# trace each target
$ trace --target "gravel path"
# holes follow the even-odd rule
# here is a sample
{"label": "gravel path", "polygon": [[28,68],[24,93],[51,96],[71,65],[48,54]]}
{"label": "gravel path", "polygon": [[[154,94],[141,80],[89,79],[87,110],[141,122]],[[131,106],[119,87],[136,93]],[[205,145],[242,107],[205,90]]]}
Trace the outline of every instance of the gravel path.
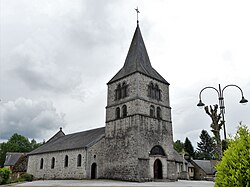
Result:
{"label": "gravel path", "polygon": [[143,183],[131,182],[116,181],[110,180],[46,180],[42,181],[36,181],[17,184],[14,184],[10,186],[22,187],[26,187],[24,186],[30,187],[37,186],[42,187],[42,186],[46,187],[51,186],[64,186],[62,187],[71,186],[79,186],[100,187],[113,187],[115,186],[120,187],[127,186],[131,187],[136,186],[142,186],[151,187],[149,186],[156,187],[214,187],[214,182],[206,181],[190,181],[180,180],[177,182],[147,182]]}

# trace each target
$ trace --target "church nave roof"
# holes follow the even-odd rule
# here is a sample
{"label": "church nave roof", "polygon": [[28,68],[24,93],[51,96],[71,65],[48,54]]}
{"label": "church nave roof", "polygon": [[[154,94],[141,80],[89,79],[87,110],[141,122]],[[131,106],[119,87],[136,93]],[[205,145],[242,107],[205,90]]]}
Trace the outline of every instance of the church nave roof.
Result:
{"label": "church nave roof", "polygon": [[105,133],[105,127],[101,127],[103,128],[99,128],[81,132],[70,134],[56,138],[55,140],[51,139],[45,143],[45,144],[38,148],[30,152],[29,155],[39,154],[44,153],[61,151],[68,150],[84,148],[90,147],[91,146],[103,137],[104,137]]}

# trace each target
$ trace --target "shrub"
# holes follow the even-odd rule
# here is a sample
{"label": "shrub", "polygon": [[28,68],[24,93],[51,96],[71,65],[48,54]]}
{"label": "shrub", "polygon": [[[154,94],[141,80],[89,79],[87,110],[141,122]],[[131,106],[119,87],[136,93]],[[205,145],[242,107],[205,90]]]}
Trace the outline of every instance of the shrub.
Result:
{"label": "shrub", "polygon": [[32,181],[33,179],[33,175],[26,173],[25,173],[21,175],[20,178],[21,181]]}
{"label": "shrub", "polygon": [[235,137],[228,141],[229,145],[228,144],[228,148],[224,153],[224,157],[223,155],[222,160],[216,167],[217,172],[215,178],[215,183],[216,181],[215,187],[229,187],[233,186],[238,187],[250,187],[250,134],[246,126],[242,125],[240,125],[235,136]]}
{"label": "shrub", "polygon": [[7,180],[8,181],[10,174],[10,170],[7,168],[1,168],[0,171],[0,184],[6,184]]}

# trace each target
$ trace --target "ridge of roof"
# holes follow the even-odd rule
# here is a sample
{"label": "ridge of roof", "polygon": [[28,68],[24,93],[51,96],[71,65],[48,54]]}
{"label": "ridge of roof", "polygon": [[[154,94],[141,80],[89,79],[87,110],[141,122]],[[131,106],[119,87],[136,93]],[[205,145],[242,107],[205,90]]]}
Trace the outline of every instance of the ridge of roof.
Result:
{"label": "ridge of roof", "polygon": [[52,141],[47,141],[45,144],[30,152],[29,155],[32,155],[44,153],[61,151],[68,150],[86,148],[92,146],[92,145],[100,140],[105,134],[105,127],[100,127],[102,128],[98,128],[80,132],[70,134],[63,136],[60,137]]}
{"label": "ridge of roof", "polygon": [[47,142],[53,141],[63,136],[65,136],[65,133],[63,132],[61,126],[60,129],[55,135],[50,138]]}
{"label": "ridge of roof", "polygon": [[192,164],[194,164],[201,168],[206,174],[213,174],[217,171],[216,170],[214,166],[214,164],[212,160],[191,160]]}
{"label": "ridge of roof", "polygon": [[138,23],[131,43],[124,65],[118,72],[107,84],[109,84],[136,72],[139,72],[145,75],[164,83],[169,85],[169,83],[152,67],[142,36],[139,25]]}

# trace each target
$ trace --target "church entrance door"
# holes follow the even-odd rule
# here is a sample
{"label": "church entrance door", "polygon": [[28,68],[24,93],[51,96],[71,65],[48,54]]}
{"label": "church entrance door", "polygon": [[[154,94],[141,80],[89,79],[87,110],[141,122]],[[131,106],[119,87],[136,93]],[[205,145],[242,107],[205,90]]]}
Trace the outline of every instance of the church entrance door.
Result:
{"label": "church entrance door", "polygon": [[98,164],[94,163],[91,165],[91,179],[96,179],[97,175],[97,165]]}
{"label": "church entrance door", "polygon": [[155,159],[154,166],[154,179],[163,179],[162,164],[160,160],[158,158],[156,161]]}

